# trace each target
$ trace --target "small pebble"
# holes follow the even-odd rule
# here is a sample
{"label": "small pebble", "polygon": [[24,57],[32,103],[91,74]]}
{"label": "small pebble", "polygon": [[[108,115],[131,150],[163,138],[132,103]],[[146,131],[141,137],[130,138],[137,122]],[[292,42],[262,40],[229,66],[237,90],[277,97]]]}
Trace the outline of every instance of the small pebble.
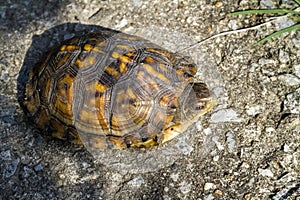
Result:
{"label": "small pebble", "polygon": [[292,74],[285,74],[278,76],[278,79],[282,82],[287,86],[293,86],[300,85],[300,78],[299,78]]}
{"label": "small pebble", "polygon": [[220,1],[219,1],[215,3],[215,7],[219,8],[220,7],[224,4]]}
{"label": "small pebble", "polygon": [[180,189],[183,194],[186,194],[190,192],[191,188],[191,184],[186,182],[187,181],[184,181],[180,183]]}
{"label": "small pebble", "polygon": [[205,183],[204,188],[205,191],[213,189],[215,189],[215,187],[216,187],[214,183]]}
{"label": "small pebble", "polygon": [[178,180],[179,176],[178,174],[174,174],[174,173],[170,175],[171,179],[175,182]]}
{"label": "small pebble", "polygon": [[4,150],[6,151],[2,151],[0,154],[0,158],[4,160],[11,160],[11,155],[10,150]]}
{"label": "small pebble", "polygon": [[223,109],[225,110],[220,110],[212,114],[211,118],[211,122],[215,123],[222,122],[240,122],[244,120],[243,118],[238,117],[238,115],[235,110],[229,109]]}
{"label": "small pebble", "polygon": [[218,195],[222,195],[222,191],[217,189],[217,190],[214,191],[214,194]]}
{"label": "small pebble", "polygon": [[227,132],[226,135],[226,140],[228,148],[228,149],[231,153],[234,149],[235,147],[235,139],[234,135],[230,132]]}
{"label": "small pebble", "polygon": [[251,198],[251,193],[248,193],[244,195],[244,199],[246,200],[250,200]]}
{"label": "small pebble", "polygon": [[34,169],[37,173],[37,171],[41,171],[43,168],[42,164],[37,164],[39,165],[34,166]]}
{"label": "small pebble", "polygon": [[139,176],[129,181],[127,184],[135,187],[139,187],[143,184],[144,184],[145,181],[144,180],[141,176]]}
{"label": "small pebble", "polygon": [[7,178],[8,178],[14,175],[18,166],[18,165],[20,161],[20,159],[18,158],[16,159],[14,159],[11,163],[7,163],[5,168],[4,171],[4,177]]}
{"label": "small pebble", "polygon": [[258,171],[262,176],[267,177],[273,177],[274,176],[273,172],[269,169],[263,169],[259,168]]}
{"label": "small pebble", "polygon": [[289,152],[290,151],[290,147],[286,144],[284,144],[283,149],[284,152]]}
{"label": "small pebble", "polygon": [[244,162],[241,164],[241,168],[247,168],[247,170],[250,166],[248,162]]}

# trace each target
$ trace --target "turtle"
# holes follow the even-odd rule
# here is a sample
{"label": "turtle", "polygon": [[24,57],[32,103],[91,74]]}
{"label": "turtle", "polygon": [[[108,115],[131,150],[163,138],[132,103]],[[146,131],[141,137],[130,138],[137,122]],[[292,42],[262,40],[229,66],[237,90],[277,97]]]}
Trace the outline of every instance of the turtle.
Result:
{"label": "turtle", "polygon": [[91,149],[109,149],[148,148],[166,143],[185,131],[203,115],[211,110],[216,103],[216,99],[204,81],[195,79],[198,67],[190,57],[169,51],[141,37],[110,29],[90,32],[68,39],[53,47],[30,69],[25,86],[25,94],[21,104],[27,116],[41,131],[60,139],[69,141],[76,144],[82,144]]}

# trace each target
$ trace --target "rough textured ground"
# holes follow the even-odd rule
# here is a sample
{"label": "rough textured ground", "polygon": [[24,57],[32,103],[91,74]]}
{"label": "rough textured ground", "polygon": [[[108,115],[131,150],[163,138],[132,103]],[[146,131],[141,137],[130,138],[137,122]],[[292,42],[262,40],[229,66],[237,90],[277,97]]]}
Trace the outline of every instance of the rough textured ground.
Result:
{"label": "rough textured ground", "polygon": [[[280,18],[274,23],[251,30],[219,37],[210,40],[183,52],[193,57],[199,66],[199,74],[212,88],[218,98],[218,104],[210,114],[204,116],[188,134],[192,136],[192,140],[184,139],[166,144],[181,150],[183,154],[170,163],[165,164],[163,159],[158,158],[159,168],[142,168],[128,172],[126,167],[110,167],[102,161],[91,156],[84,148],[54,139],[40,133],[27,121],[17,101],[17,79],[21,68],[34,64],[49,47],[63,39],[69,38],[79,33],[102,27],[107,27],[142,36],[173,51],[177,51],[207,37],[223,32],[251,26],[265,22],[269,17],[255,15],[232,17],[226,17],[227,13],[235,10],[260,8],[281,7],[295,8],[296,5],[287,0],[280,5],[270,0],[234,1],[143,1],[139,0],[123,1],[71,1],[45,0],[39,1],[29,0],[19,1],[9,0],[0,3],[0,91],[0,199],[208,199],[300,199],[300,40],[300,32],[293,32],[279,37],[261,46],[253,47],[254,42],[273,31],[290,25],[294,22],[286,18]],[[104,157],[110,165],[109,156]]]}

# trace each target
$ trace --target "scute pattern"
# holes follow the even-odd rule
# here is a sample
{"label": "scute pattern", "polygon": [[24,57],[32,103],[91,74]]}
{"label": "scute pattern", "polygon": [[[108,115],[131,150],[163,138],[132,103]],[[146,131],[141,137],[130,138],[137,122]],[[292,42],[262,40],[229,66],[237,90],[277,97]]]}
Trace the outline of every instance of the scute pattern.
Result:
{"label": "scute pattern", "polygon": [[40,62],[35,65],[29,75],[29,79],[26,88],[26,96],[23,105],[28,114],[40,128],[59,138],[77,143],[82,142],[91,148],[126,148],[132,146],[152,146],[156,144],[159,136],[174,120],[177,114],[179,106],[179,99],[187,85],[191,83],[197,69],[196,65],[186,57],[172,53],[142,38],[111,30],[102,30],[64,41],[60,46],[54,47],[49,52]]}

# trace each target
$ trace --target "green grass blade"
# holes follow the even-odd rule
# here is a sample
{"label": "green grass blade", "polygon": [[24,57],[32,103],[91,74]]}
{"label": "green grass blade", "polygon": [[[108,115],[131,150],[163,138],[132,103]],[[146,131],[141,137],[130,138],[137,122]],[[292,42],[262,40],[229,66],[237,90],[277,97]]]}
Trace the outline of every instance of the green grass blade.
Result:
{"label": "green grass blade", "polygon": [[300,31],[300,24],[295,24],[297,25],[294,25],[290,27],[283,29],[280,30],[271,34],[264,38],[260,40],[256,43],[254,45],[256,46],[261,44],[269,40],[274,37],[276,37],[284,33],[289,32],[294,30],[298,30],[299,29]]}
{"label": "green grass blade", "polygon": [[[238,11],[227,14],[229,16],[237,15],[242,14],[296,14],[300,15],[300,12],[294,11],[295,10],[283,9],[263,9],[259,10],[257,9],[253,9],[255,10],[250,10]],[[298,0],[296,1],[300,1],[300,0]]]}
{"label": "green grass blade", "polygon": [[300,0],[293,0],[299,5],[300,5]]}

